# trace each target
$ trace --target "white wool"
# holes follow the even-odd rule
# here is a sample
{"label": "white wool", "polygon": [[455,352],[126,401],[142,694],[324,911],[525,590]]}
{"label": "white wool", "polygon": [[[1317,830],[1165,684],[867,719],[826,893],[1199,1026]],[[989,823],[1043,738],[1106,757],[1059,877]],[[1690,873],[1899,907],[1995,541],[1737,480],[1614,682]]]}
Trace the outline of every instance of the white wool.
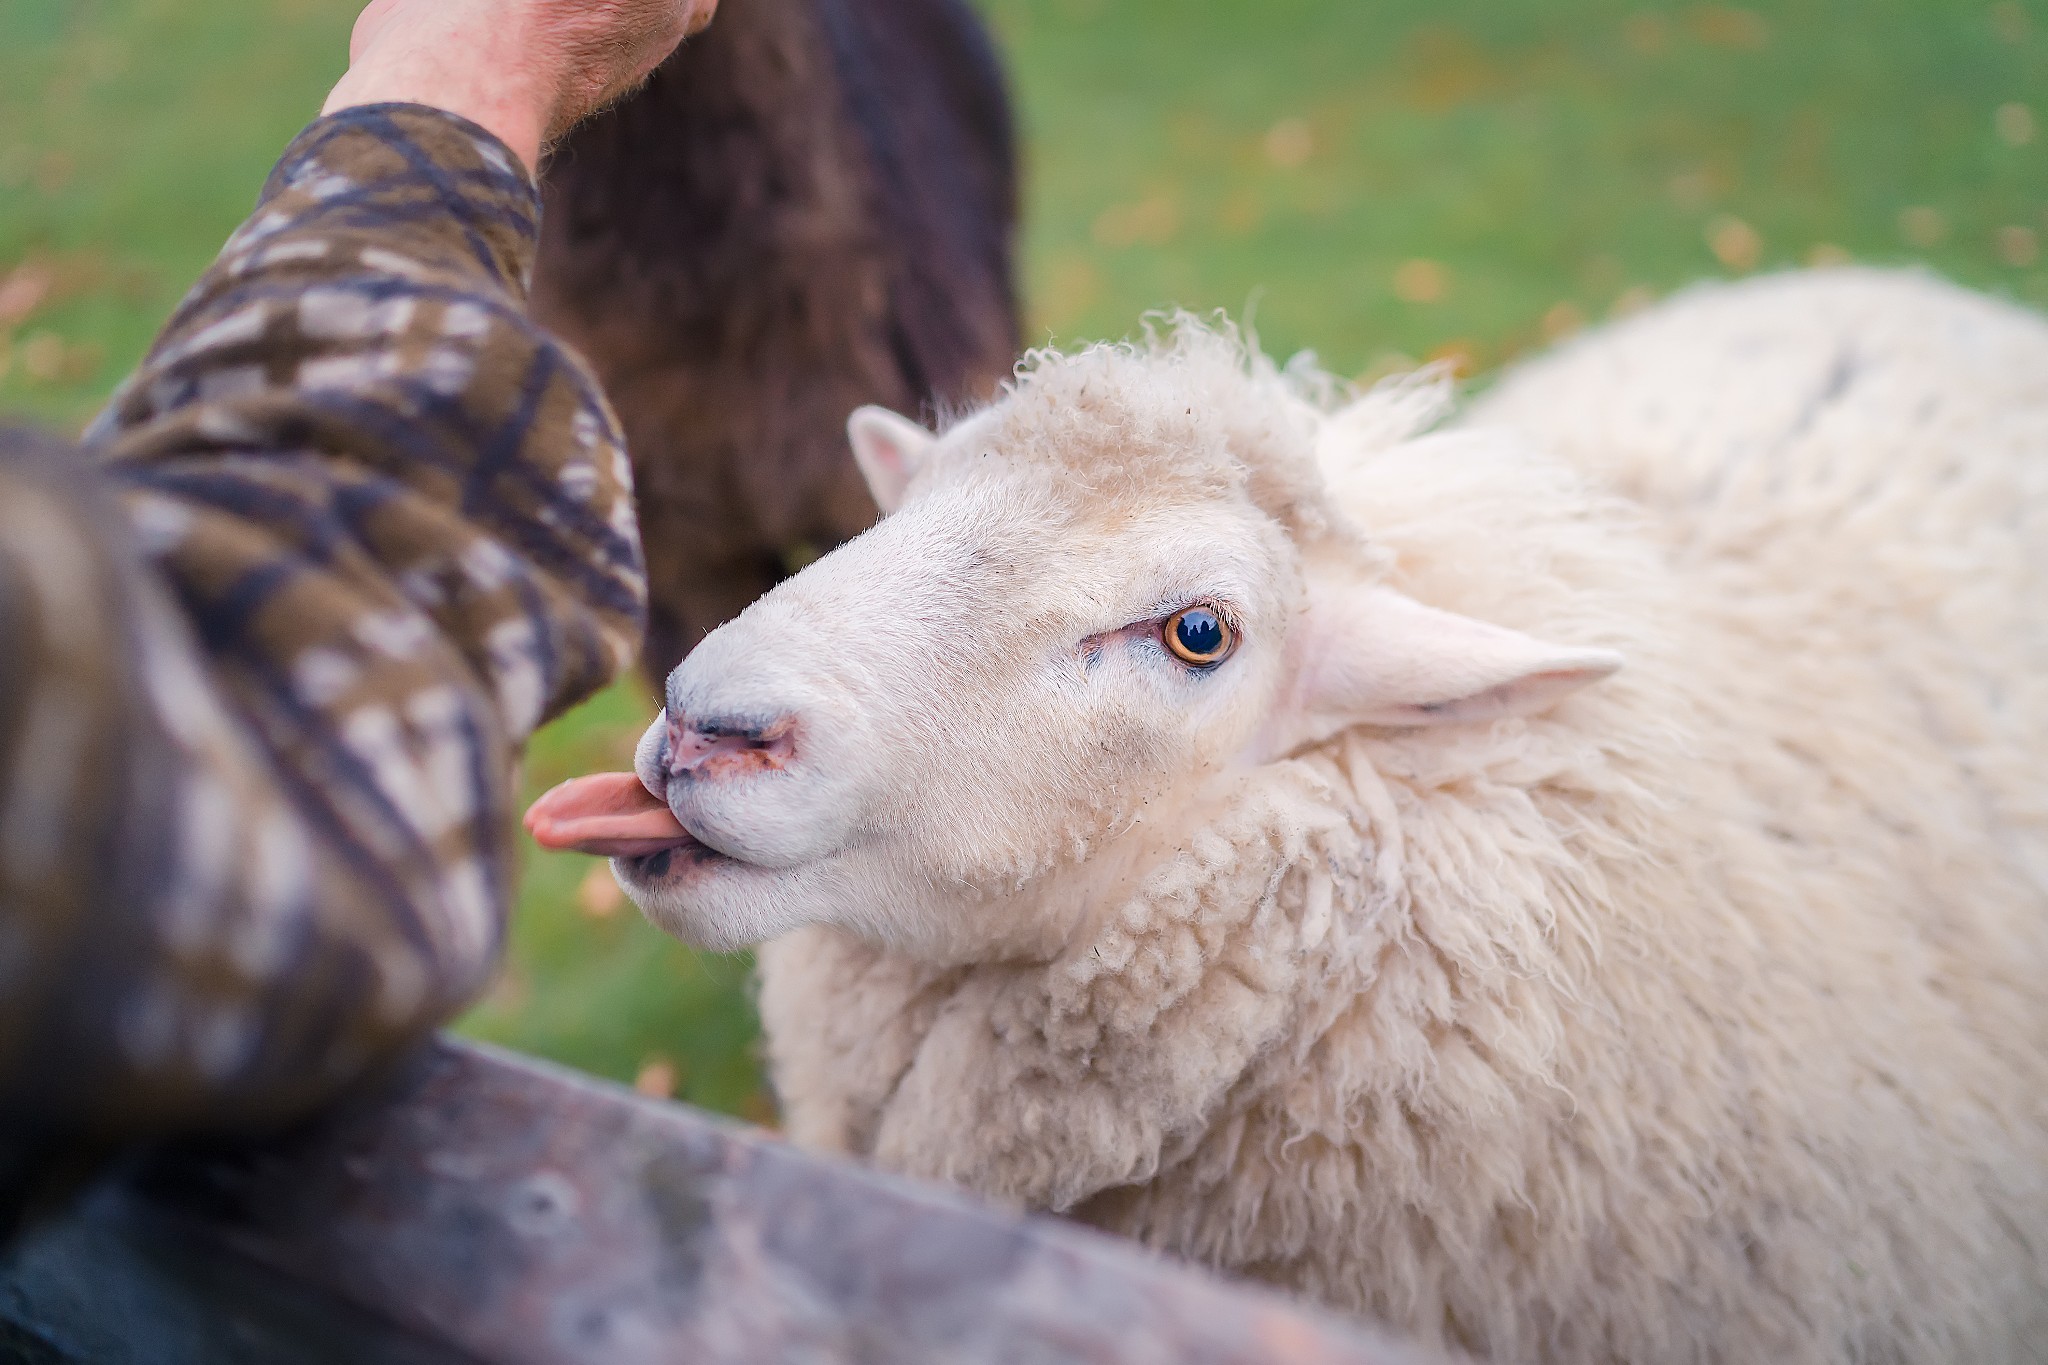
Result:
{"label": "white wool", "polygon": [[[1414,729],[1356,727],[1238,774],[1147,832],[1132,886],[1068,927],[1055,952],[960,956],[887,945],[871,930],[813,925],[763,946],[761,1004],[775,1078],[794,1138],[1098,1225],[1500,1361],[1975,1362],[2037,1360],[2048,1333],[2048,332],[2035,316],[1917,276],[1834,270],[1697,290],[1523,367],[1446,431],[1412,438],[1413,386],[1324,419],[1271,367],[1202,364],[1201,403],[1249,414],[1229,430],[1294,441],[1275,411],[1306,421],[1327,493],[1305,487],[1298,450],[1248,475],[1257,502],[1298,537],[1324,535],[1318,497],[1365,534],[1389,584],[1434,607],[1624,655],[1625,669],[1534,716]],[[1035,383],[1144,383],[1149,366],[1177,363],[1166,345],[1116,361],[1045,360],[985,422],[1081,419],[1031,402]],[[1142,498],[1145,481],[1103,472],[1104,498]]]}

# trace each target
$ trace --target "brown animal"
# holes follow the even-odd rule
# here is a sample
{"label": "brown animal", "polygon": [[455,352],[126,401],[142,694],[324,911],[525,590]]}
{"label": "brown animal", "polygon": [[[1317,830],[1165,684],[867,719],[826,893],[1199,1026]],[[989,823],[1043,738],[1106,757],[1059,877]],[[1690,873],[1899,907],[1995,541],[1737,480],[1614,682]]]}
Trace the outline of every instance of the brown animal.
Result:
{"label": "brown animal", "polygon": [[845,443],[846,416],[867,402],[925,414],[985,397],[1010,370],[1019,344],[1011,249],[1018,205],[1012,127],[1002,76],[986,34],[964,0],[726,0],[714,25],[682,48],[637,95],[577,130],[553,156],[546,178],[546,218],[535,288],[536,313],[592,359],[629,434],[653,592],[644,670],[658,680],[702,637],[804,562],[871,525],[877,513]]}

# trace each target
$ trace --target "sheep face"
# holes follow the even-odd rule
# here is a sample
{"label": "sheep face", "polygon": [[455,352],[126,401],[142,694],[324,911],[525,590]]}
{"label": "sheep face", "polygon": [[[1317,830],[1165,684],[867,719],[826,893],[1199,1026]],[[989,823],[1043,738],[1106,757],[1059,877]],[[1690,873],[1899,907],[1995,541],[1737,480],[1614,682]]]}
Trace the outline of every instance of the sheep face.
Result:
{"label": "sheep face", "polygon": [[1422,605],[1382,585],[1385,565],[1332,509],[1316,462],[1319,442],[1360,424],[1321,412],[1226,337],[1189,327],[1166,348],[1103,348],[1042,363],[996,405],[937,438],[895,414],[864,408],[849,424],[853,448],[886,519],[771,592],[701,643],[667,679],[666,708],[641,741],[633,777],[579,779],[541,800],[528,820],[541,842],[612,854],[619,881],[653,920],[693,944],[730,949],[818,922],[936,961],[1048,957],[1179,847],[1180,837],[1255,769],[1352,725],[1428,726],[1532,710],[1616,667],[1606,651],[1565,649]]}
{"label": "sheep face", "polygon": [[973,423],[939,443],[917,495],[875,529],[787,581],[700,645],[667,680],[667,709],[643,740],[636,767],[702,848],[617,861],[621,882],[657,923],[694,942],[721,946],[760,940],[809,921],[835,922],[875,939],[946,958],[1049,952],[1143,851],[1145,833],[1246,765],[1279,682],[1288,621],[1300,594],[1300,557],[1284,531],[1236,489],[1172,492],[1141,507],[1112,505],[1040,468],[1005,460]]}

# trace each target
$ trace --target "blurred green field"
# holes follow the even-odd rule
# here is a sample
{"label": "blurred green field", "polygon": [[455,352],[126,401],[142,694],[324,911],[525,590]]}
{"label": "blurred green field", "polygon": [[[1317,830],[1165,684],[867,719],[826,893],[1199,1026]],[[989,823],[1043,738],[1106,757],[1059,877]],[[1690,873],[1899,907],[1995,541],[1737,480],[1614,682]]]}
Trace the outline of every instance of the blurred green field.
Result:
{"label": "blurred green field", "polygon": [[[1251,313],[1269,350],[1312,348],[1338,373],[1364,376],[1447,355],[1480,376],[1529,348],[1697,278],[1835,259],[1921,263],[1975,286],[2048,308],[2048,0],[1793,0],[1747,6],[1549,0],[984,0],[1011,63],[1029,149],[1026,277],[1033,342],[1123,334],[1145,309],[1171,304]],[[79,423],[145,347],[153,328],[246,210],[270,162],[340,71],[354,0],[7,0],[0,8],[0,409]],[[758,1119],[769,1113],[754,1059],[745,961],[694,956],[644,925],[587,859],[531,856],[505,977],[463,1027],[482,1036]],[[624,759],[652,700],[631,683],[615,689],[541,736],[527,765],[530,788]]]}

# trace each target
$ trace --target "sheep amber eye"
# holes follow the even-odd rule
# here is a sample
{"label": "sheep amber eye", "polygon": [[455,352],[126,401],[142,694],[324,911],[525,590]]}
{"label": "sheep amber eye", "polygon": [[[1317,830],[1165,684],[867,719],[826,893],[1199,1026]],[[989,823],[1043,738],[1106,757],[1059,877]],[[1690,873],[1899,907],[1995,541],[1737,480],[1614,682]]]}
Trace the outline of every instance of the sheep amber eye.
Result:
{"label": "sheep amber eye", "polygon": [[1230,650],[1233,640],[1232,631],[1212,609],[1201,605],[1180,610],[1165,621],[1163,634],[1169,649],[1182,661],[1195,666],[1207,666],[1221,661]]}

